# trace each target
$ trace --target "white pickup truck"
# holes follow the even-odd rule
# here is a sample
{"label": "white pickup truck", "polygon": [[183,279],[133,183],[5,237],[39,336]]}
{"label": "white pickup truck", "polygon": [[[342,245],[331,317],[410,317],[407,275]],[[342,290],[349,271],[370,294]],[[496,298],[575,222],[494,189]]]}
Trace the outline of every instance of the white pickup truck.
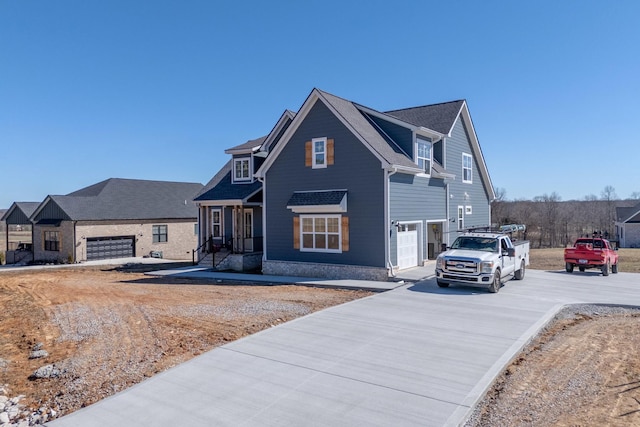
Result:
{"label": "white pickup truck", "polygon": [[438,286],[447,287],[451,284],[460,284],[476,286],[486,286],[490,292],[494,293],[498,292],[504,279],[512,274],[516,280],[523,280],[525,273],[525,269],[529,264],[529,241],[523,240],[513,244],[508,234],[496,232],[468,232],[459,236],[447,251],[440,254],[437,259],[436,266],[436,277]]}

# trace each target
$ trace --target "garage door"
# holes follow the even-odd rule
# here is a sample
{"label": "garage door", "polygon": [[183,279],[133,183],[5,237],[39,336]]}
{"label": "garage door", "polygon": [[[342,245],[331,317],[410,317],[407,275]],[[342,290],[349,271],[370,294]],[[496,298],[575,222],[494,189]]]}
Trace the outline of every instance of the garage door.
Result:
{"label": "garage door", "polygon": [[397,249],[398,265],[399,269],[403,269],[418,266],[418,239],[417,224],[408,224],[406,225],[402,225],[402,229],[398,232],[397,245]]}
{"label": "garage door", "polygon": [[116,258],[135,257],[134,236],[120,236],[118,237],[109,237],[87,238],[87,260],[95,260]]}

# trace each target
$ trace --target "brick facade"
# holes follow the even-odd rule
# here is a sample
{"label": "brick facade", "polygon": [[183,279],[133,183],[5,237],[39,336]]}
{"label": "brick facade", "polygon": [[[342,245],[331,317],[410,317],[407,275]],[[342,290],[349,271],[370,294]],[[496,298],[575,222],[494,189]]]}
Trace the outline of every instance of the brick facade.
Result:
{"label": "brick facade", "polygon": [[[87,260],[87,239],[101,237],[135,237],[135,257],[149,256],[152,251],[161,251],[163,258],[178,260],[192,260],[192,250],[197,248],[197,236],[195,232],[196,222],[195,218],[191,220],[169,220],[109,222],[93,221],[76,221],[74,230],[74,221],[62,221],[58,227],[38,225],[34,226],[34,260],[39,261],[82,262]],[[44,231],[59,231],[60,245],[59,251],[44,251]],[[152,229],[153,225],[167,225],[167,242],[153,243],[153,236]]]}

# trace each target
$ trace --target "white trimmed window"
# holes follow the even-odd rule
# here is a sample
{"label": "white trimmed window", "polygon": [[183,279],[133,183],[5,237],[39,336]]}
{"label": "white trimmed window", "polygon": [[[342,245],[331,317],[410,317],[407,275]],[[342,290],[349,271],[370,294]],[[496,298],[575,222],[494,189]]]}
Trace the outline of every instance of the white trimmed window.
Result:
{"label": "white trimmed window", "polygon": [[218,209],[214,209],[216,210],[212,210],[212,237],[217,238],[221,237],[222,235],[221,213],[222,212]]}
{"label": "white trimmed window", "polygon": [[301,215],[300,228],[301,243],[300,248],[301,251],[321,252],[342,252],[341,244],[342,240],[341,231],[341,215]]}
{"label": "white trimmed window", "polygon": [[321,138],[314,138],[312,141],[312,168],[327,168],[327,137]]}
{"label": "white trimmed window", "polygon": [[458,230],[460,230],[464,229],[464,206],[458,206]]}
{"label": "white trimmed window", "polygon": [[465,183],[472,183],[472,164],[473,164],[471,155],[466,153],[462,153],[462,173],[463,177],[462,182]]}
{"label": "white trimmed window", "polygon": [[238,158],[234,160],[234,164],[233,173],[234,181],[247,181],[251,180],[250,165],[250,158]]}
{"label": "white trimmed window", "polygon": [[419,167],[424,170],[426,174],[430,174],[431,170],[431,143],[426,140],[418,138],[416,144],[416,162]]}

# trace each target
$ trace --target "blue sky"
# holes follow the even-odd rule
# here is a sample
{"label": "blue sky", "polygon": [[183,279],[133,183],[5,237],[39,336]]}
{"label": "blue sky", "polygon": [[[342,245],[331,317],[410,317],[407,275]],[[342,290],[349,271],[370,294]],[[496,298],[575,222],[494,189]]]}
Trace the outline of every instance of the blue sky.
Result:
{"label": "blue sky", "polygon": [[13,201],[41,201],[49,194],[65,194],[111,177],[197,182],[206,183],[228,158],[223,150],[268,133],[285,109],[297,110],[314,87],[382,111],[466,98],[494,186],[505,189],[507,199],[529,199],[556,191],[564,201],[601,193],[605,186],[612,185],[621,199],[640,191],[640,126],[638,100],[640,93],[640,1],[366,1],[132,1],[0,0],[0,162],[3,177],[0,189],[0,208],[8,208]]}

